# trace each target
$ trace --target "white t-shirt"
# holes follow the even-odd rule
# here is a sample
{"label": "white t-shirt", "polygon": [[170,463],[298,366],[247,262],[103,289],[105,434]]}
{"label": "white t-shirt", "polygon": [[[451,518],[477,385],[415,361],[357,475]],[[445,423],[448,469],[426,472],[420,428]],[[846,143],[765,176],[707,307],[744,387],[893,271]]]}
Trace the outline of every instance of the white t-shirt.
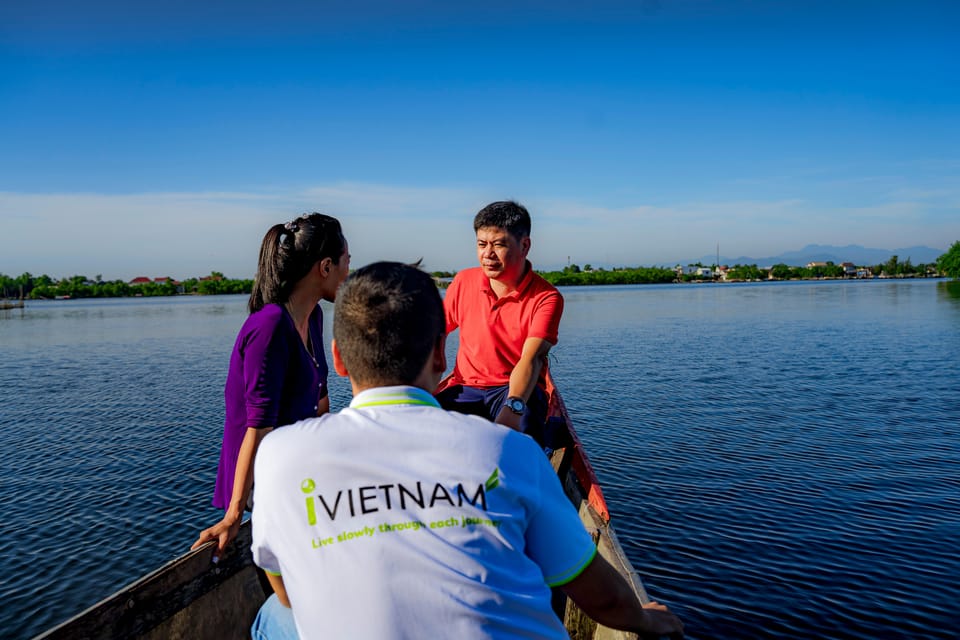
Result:
{"label": "white t-shirt", "polygon": [[589,565],[597,551],[539,446],[529,437],[483,419],[442,410],[428,392],[412,387],[383,387],[358,394],[347,409],[273,431],[262,441],[255,463],[252,557],[263,570],[282,575],[301,638],[567,638],[567,633],[551,609],[549,587],[568,583]]}

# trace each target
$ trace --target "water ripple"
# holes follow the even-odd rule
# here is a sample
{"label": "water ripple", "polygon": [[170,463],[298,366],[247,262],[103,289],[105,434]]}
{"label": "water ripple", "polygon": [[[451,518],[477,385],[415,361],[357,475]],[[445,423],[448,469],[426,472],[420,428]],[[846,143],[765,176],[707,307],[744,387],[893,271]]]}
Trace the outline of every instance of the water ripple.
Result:
{"label": "water ripple", "polygon": [[[559,345],[553,350],[551,366],[603,485],[621,541],[653,596],[681,613],[691,639],[954,637],[960,563],[960,305],[937,294],[935,283],[882,283],[876,282],[704,287],[619,287],[564,290],[567,301]],[[29,321],[2,320],[0,385],[14,401],[0,404],[0,486],[5,516],[0,522],[0,555],[11,578],[0,580],[0,630],[26,639],[184,551],[199,530],[219,517],[209,504],[219,449],[227,356],[244,313],[242,297],[164,302],[105,301],[42,306]],[[333,406],[345,405],[351,395],[344,379],[331,377]]]}
{"label": "water ripple", "polygon": [[[910,305],[927,305],[925,314],[911,314],[908,328],[886,306],[891,300],[860,297],[829,308],[830,325],[825,325],[818,295],[780,297],[772,308],[774,289],[753,291],[754,303],[737,312],[723,297],[735,297],[722,287],[696,294],[719,318],[694,312],[682,288],[621,293],[618,310],[593,313],[594,325],[564,335],[553,367],[611,503],[620,538],[653,595],[681,612],[692,638],[803,638],[952,637],[957,621],[952,605],[958,595],[960,528],[960,406],[954,383],[960,370],[957,318],[937,316],[931,299],[912,299]],[[568,307],[576,307],[579,292],[568,294]],[[871,317],[869,335],[859,319]]]}

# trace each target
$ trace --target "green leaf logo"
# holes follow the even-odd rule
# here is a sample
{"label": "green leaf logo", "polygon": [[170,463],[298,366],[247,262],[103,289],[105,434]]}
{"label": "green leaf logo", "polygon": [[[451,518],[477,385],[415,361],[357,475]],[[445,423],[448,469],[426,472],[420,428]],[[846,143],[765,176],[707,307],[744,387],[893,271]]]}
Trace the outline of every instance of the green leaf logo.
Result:
{"label": "green leaf logo", "polygon": [[500,481],[499,474],[499,469],[495,468],[493,472],[485,482],[485,487],[486,491],[490,491],[494,489],[499,486]]}

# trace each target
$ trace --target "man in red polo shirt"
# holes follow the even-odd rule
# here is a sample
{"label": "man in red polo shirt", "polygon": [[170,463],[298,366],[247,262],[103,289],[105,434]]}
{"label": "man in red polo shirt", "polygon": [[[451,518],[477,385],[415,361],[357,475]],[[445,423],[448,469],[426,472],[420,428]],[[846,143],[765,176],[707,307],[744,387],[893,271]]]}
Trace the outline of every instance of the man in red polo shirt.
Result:
{"label": "man in red polo shirt", "polygon": [[549,349],[557,343],[563,300],[557,289],[535,273],[527,257],[531,245],[529,212],[521,205],[511,201],[493,202],[483,208],[474,219],[479,267],[460,271],[446,291],[445,302],[447,333],[459,328],[459,347],[451,385],[436,396],[445,409],[483,416],[530,435],[543,445],[547,403],[544,387]]}

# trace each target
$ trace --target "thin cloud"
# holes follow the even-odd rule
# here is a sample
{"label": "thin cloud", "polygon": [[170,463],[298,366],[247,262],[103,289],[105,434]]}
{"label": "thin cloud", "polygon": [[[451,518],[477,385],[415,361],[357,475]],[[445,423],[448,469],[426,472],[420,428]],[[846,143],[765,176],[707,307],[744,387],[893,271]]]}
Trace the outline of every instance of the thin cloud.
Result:
{"label": "thin cloud", "polygon": [[220,270],[231,277],[253,277],[261,238],[269,226],[317,209],[341,219],[356,266],[383,259],[409,261],[422,258],[428,270],[455,270],[475,264],[472,217],[478,209],[491,200],[515,197],[529,207],[534,224],[531,258],[537,268],[554,269],[571,262],[598,266],[669,265],[714,253],[719,242],[724,255],[767,256],[813,244],[853,244],[892,248],[921,244],[941,249],[960,236],[960,224],[935,221],[927,199],[887,201],[867,206],[824,206],[804,199],[690,201],[662,207],[641,203],[611,208],[586,201],[536,198],[479,188],[417,187],[355,182],[311,185],[297,190],[115,194],[79,193],[44,194],[0,192],[0,231],[4,244],[0,272],[14,275],[27,271],[60,277],[77,274],[129,279],[135,275],[189,277]]}

